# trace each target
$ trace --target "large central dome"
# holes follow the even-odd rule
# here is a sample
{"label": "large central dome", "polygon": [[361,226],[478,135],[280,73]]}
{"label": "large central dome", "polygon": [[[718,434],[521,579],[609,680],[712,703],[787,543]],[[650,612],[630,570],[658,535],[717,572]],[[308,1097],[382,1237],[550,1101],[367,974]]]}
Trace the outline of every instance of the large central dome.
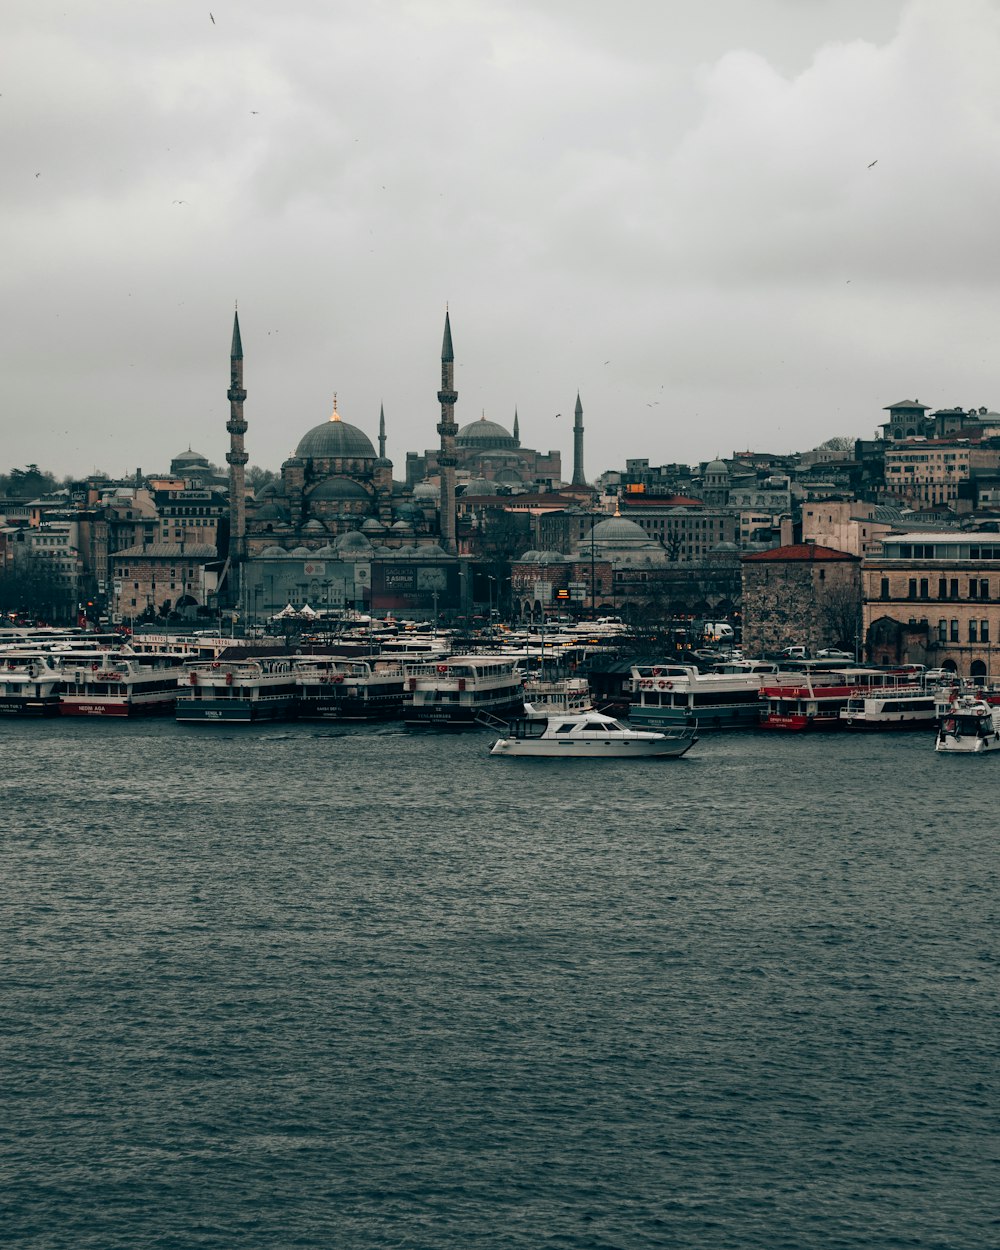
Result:
{"label": "large central dome", "polygon": [[495,449],[516,448],[518,444],[513,435],[500,424],[487,420],[484,415],[481,419],[470,423],[461,428],[456,436],[455,442],[457,447],[472,447],[480,450]]}
{"label": "large central dome", "polygon": [[333,414],[329,420],[309,430],[301,439],[296,450],[296,455],[305,458],[348,458],[376,459],[376,454],[373,444],[362,430],[341,420],[335,404]]}

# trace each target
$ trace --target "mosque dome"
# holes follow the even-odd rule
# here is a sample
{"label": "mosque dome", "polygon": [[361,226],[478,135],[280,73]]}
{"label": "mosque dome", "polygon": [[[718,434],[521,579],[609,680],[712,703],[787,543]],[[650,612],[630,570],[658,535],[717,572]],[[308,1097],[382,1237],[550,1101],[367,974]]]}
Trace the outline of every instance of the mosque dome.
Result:
{"label": "mosque dome", "polygon": [[497,495],[499,491],[495,483],[483,478],[474,478],[467,483],[465,487],[464,494],[470,496],[476,496]]}
{"label": "mosque dome", "polygon": [[199,453],[195,452],[189,447],[187,450],[174,457],[172,463],[175,465],[201,465],[206,466],[210,463],[205,456]]}
{"label": "mosque dome", "polygon": [[588,537],[600,542],[611,544],[625,542],[630,543],[641,541],[645,543],[651,541],[645,530],[639,524],[618,515],[616,515],[596,524]]}
{"label": "mosque dome", "polygon": [[285,549],[275,544],[264,549],[260,554],[263,557],[286,557],[288,554]]}
{"label": "mosque dome", "polygon": [[421,499],[436,500],[440,495],[440,487],[429,481],[422,481],[414,485],[412,494],[414,500]]}
{"label": "mosque dome", "polygon": [[361,527],[361,532],[365,534],[382,534],[386,528],[376,517],[367,517]]}
{"label": "mosque dome", "polygon": [[[327,500],[370,499],[369,494],[362,485],[352,479],[340,477],[332,477],[318,484],[308,495],[309,500]],[[321,453],[323,454],[352,455],[356,453],[337,452],[339,453]]]}
{"label": "mosque dome", "polygon": [[377,459],[375,449],[369,438],[358,428],[342,420],[337,410],[335,400],[333,412],[329,420],[309,430],[302,438],[297,446],[295,456],[305,458],[352,458]]}
{"label": "mosque dome", "polygon": [[705,476],[712,475],[722,475],[729,476],[729,469],[725,462],[717,459],[707,464],[705,471]]}
{"label": "mosque dome", "polygon": [[455,443],[457,447],[473,448],[481,451],[491,449],[516,449],[518,444],[514,437],[507,429],[495,422],[487,420],[484,415],[478,420],[463,426],[456,436]]}

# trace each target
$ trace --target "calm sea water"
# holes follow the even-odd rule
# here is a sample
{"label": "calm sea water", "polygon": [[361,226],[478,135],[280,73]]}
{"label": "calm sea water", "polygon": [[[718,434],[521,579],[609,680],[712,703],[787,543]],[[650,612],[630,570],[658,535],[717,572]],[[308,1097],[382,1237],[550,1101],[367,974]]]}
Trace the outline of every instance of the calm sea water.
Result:
{"label": "calm sea water", "polygon": [[4,764],[0,813],[0,1237],[5,1245],[38,1248],[308,1247],[811,1248],[995,1247],[1000,1244],[998,1149],[998,758],[935,757],[930,736],[800,738],[734,734],[705,739],[682,761],[590,765],[489,759],[489,733],[449,736],[291,726],[235,730],[154,724],[0,722]]}

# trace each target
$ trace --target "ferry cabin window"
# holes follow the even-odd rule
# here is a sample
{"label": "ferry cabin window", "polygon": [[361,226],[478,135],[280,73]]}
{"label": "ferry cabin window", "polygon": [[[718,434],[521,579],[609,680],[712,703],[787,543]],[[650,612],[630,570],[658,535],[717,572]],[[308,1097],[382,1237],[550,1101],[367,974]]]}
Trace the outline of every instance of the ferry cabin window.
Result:
{"label": "ferry cabin window", "polygon": [[574,727],[573,723],[564,723],[556,728],[555,733],[558,734],[562,734],[570,732]]}

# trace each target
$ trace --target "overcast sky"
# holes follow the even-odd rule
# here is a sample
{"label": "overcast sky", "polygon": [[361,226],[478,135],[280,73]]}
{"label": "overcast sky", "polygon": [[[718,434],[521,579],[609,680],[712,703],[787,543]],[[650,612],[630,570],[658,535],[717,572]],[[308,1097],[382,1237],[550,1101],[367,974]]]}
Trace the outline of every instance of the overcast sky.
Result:
{"label": "overcast sky", "polygon": [[402,478],[406,451],[434,446],[444,307],[451,308],[460,425],[485,415],[509,427],[516,407],[524,446],[561,449],[566,476],[572,471],[572,412],[578,388],[584,404],[588,477],[634,456],[689,463],[743,449],[802,451],[835,434],[872,435],[887,404],[910,397],[933,406],[1000,406],[996,376],[1000,191],[1000,0],[367,0],[5,0],[0,62],[4,244],[1,273],[0,472],[33,460],[59,474],[161,470],[187,446],[223,461],[232,309],[238,301],[245,354],[249,462],[276,469],[306,431],[328,417],[335,391],[343,418],[377,439],[379,404],[385,404],[389,454]]}

